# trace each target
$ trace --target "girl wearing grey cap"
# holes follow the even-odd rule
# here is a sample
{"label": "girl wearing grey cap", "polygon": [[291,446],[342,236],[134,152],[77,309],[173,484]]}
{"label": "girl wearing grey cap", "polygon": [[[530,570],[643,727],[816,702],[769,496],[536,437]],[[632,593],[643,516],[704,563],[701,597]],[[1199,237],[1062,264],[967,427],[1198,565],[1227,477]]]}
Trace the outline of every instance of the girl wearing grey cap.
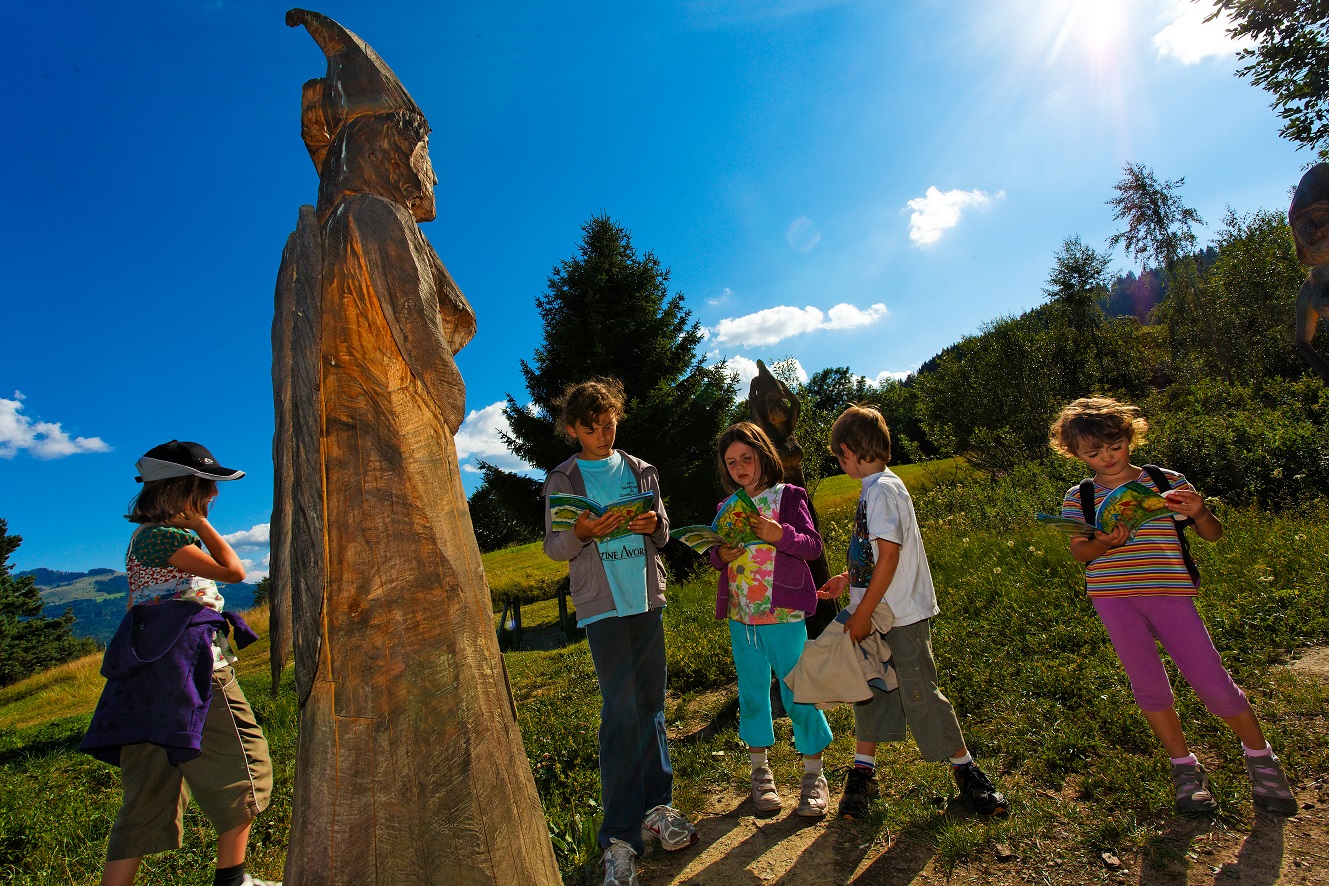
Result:
{"label": "girl wearing grey cap", "polygon": [[242,478],[245,472],[220,466],[202,444],[173,440],[149,450],[137,463],[142,489],[132,502],[127,519],[138,524],[126,555],[129,589],[127,614],[107,648],[101,672],[108,680],[80,749],[121,768],[123,802],[109,835],[102,886],[131,886],[143,856],[181,847],[184,810],[192,796],[219,833],[214,886],[277,886],[245,872],[246,841],[254,818],[268,805],[273,783],[268,744],[235,677],[228,635],[234,626],[237,648],[256,638],[240,616],[222,612],[224,600],[216,584],[242,582],[246,572],[237,554],[207,519],[220,482]]}

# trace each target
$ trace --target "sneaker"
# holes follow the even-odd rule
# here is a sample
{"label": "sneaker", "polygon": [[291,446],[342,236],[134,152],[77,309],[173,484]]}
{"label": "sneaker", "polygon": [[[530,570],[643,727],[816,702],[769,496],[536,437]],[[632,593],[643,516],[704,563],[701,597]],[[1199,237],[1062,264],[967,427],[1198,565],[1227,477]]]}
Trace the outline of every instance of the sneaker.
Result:
{"label": "sneaker", "polygon": [[782,802],[777,792],[772,771],[768,766],[762,766],[752,770],[751,777],[752,798],[755,808],[760,812],[772,812],[782,808]]}
{"label": "sneaker", "polygon": [[1246,756],[1246,767],[1252,784],[1253,800],[1256,805],[1268,811],[1289,816],[1297,814],[1298,804],[1279,761],[1272,753],[1266,756],[1254,757]]}
{"label": "sneaker", "polygon": [[826,814],[829,803],[829,788],[823,773],[806,773],[802,776],[800,798],[794,814],[798,816],[810,818],[821,818]]}
{"label": "sneaker", "polygon": [[862,767],[854,766],[849,769],[844,790],[837,809],[840,815],[851,818],[859,817],[867,814],[872,804],[879,796],[879,790],[874,771]]}
{"label": "sneaker", "polygon": [[635,868],[636,853],[630,845],[617,839],[611,839],[610,845],[603,854],[603,861],[605,869],[604,886],[639,886]]}
{"label": "sneaker", "polygon": [[1004,815],[1008,810],[1008,801],[995,787],[989,778],[973,760],[960,766],[952,765],[952,770],[961,796],[969,802],[975,810],[984,815]]}
{"label": "sneaker", "polygon": [[282,886],[282,881],[276,881],[266,880],[254,877],[246,872],[240,886]]}
{"label": "sneaker", "polygon": [[1194,764],[1174,764],[1172,768],[1172,777],[1175,793],[1175,808],[1178,813],[1187,814],[1204,814],[1217,812],[1218,806],[1211,793],[1209,779],[1206,771],[1200,763]]}
{"label": "sneaker", "polygon": [[667,805],[659,805],[650,810],[645,817],[643,825],[648,832],[659,840],[662,847],[670,852],[684,849],[696,843],[699,837],[693,825],[678,811]]}

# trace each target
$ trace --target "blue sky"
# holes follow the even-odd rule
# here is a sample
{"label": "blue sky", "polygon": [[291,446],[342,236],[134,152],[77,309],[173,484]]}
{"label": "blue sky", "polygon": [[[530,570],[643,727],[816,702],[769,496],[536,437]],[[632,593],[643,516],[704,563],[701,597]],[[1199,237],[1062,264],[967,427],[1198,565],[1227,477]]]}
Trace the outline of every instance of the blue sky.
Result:
{"label": "blue sky", "polygon": [[[1283,209],[1310,155],[1282,142],[1265,94],[1234,75],[1237,63],[1221,25],[1200,23],[1209,5],[1165,0],[862,0],[700,0],[672,3],[385,4],[343,1],[316,7],[366,39],[397,73],[432,123],[439,215],[423,229],[477,312],[479,333],[457,359],[468,385],[468,419],[456,441],[465,467],[478,455],[515,467],[496,441],[497,405],[508,391],[525,403],[518,365],[541,341],[534,301],[554,264],[574,254],[583,221],[603,211],[631,231],[637,248],[655,251],[708,335],[709,360],[728,359],[746,387],[755,359],[795,358],[807,373],[842,364],[872,379],[902,374],[990,319],[1036,306],[1059,244],[1073,234],[1099,249],[1116,228],[1106,201],[1126,162],[1146,163],[1163,179],[1186,178],[1183,195],[1215,232],[1225,210]],[[254,578],[265,574],[272,481],[271,319],[274,275],[300,204],[315,202],[317,177],[299,136],[300,84],[325,72],[324,58],[306,32],[285,27],[283,4],[226,0],[98,4],[13,0],[2,9],[9,122],[0,150],[10,195],[0,225],[5,273],[0,354],[0,515],[24,541],[12,561],[17,568],[121,568],[136,458],[169,438],[201,441],[248,477],[224,486],[213,521],[234,539]]]}

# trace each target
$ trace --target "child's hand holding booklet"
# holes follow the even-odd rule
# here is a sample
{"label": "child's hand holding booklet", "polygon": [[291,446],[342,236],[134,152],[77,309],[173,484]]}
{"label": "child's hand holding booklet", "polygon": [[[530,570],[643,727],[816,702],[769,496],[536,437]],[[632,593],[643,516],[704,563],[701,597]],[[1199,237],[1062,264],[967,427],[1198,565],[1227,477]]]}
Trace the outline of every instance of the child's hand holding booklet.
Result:
{"label": "child's hand holding booklet", "polygon": [[1085,521],[1040,513],[1036,514],[1037,519],[1044,524],[1074,536],[1093,537],[1096,532],[1108,533],[1124,522],[1132,536],[1141,525],[1158,517],[1169,516],[1173,513],[1163,495],[1138,482],[1132,481],[1115,489],[1107,495],[1097,509],[1095,524],[1091,525]]}
{"label": "child's hand holding booklet", "polygon": [[613,530],[592,540],[599,542],[632,534],[627,524],[634,518],[650,510],[654,500],[654,492],[646,491],[602,505],[589,498],[569,493],[551,493],[548,498],[551,515],[551,528],[555,531],[572,531],[581,514],[588,511],[597,518],[613,512],[623,514],[623,521]]}
{"label": "child's hand holding booklet", "polygon": [[704,553],[717,545],[743,546],[761,542],[749,523],[751,519],[759,515],[759,510],[748,494],[740,488],[726,500],[711,525],[693,525],[671,530],[670,537],[683,543],[699,553]]}

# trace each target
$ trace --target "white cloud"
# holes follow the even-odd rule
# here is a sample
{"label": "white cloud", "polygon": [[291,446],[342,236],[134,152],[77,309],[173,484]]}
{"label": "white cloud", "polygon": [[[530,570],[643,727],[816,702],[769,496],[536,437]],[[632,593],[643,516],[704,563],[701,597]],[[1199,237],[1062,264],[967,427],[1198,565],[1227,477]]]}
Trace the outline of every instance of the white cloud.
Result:
{"label": "white cloud", "polygon": [[[755,360],[740,356],[725,357],[727,370],[736,379],[737,393],[740,398],[746,398],[752,381],[758,374],[758,369]],[[793,366],[796,378],[802,383],[807,383],[809,375],[796,358],[790,358],[793,362]],[[720,359],[718,354],[709,354],[715,363]]]}
{"label": "white cloud", "polygon": [[867,325],[889,316],[889,311],[884,304],[874,304],[865,310],[843,303],[833,306],[827,314],[815,307],[798,308],[791,306],[777,306],[739,317],[722,319],[711,331],[715,341],[749,347],[766,346],[800,334],[821,329],[839,330]]}
{"label": "white cloud", "polygon": [[270,523],[262,523],[249,529],[223,535],[223,539],[235,548],[266,547],[270,542]]}
{"label": "white cloud", "polygon": [[256,584],[269,575],[270,571],[270,552],[265,552],[261,558],[240,558],[246,572],[246,583]]}
{"label": "white cloud", "polygon": [[909,200],[906,207],[914,211],[910,215],[910,238],[917,246],[924,247],[936,243],[945,231],[958,225],[964,210],[971,207],[984,207],[1005,196],[1004,191],[991,195],[981,190],[965,191],[956,189],[941,193],[935,186],[929,186],[924,196]]}
{"label": "white cloud", "polygon": [[1254,45],[1248,38],[1234,40],[1225,33],[1231,25],[1230,18],[1225,14],[1212,21],[1204,21],[1213,10],[1210,4],[1199,4],[1185,0],[1176,0],[1164,17],[1171,19],[1170,23],[1153,36],[1153,42],[1159,58],[1174,57],[1184,65],[1193,65],[1208,57],[1222,57],[1235,54],[1238,50]]}
{"label": "white cloud", "polygon": [[35,421],[22,414],[24,396],[16,390],[13,400],[0,398],[0,458],[13,458],[18,452],[26,450],[34,457],[46,460],[55,459],[86,452],[108,452],[112,448],[98,437],[70,437],[58,423]]}
{"label": "white cloud", "polygon": [[872,381],[874,385],[879,387],[885,383],[892,381],[898,382],[903,381],[912,373],[912,370],[894,371],[887,370],[879,373]]}
{"label": "white cloud", "polygon": [[500,401],[469,413],[454,438],[458,459],[462,469],[470,473],[479,473],[479,468],[472,462],[467,461],[473,457],[484,460],[505,470],[520,473],[540,473],[510,452],[499,435],[512,432],[503,410],[507,403]]}

